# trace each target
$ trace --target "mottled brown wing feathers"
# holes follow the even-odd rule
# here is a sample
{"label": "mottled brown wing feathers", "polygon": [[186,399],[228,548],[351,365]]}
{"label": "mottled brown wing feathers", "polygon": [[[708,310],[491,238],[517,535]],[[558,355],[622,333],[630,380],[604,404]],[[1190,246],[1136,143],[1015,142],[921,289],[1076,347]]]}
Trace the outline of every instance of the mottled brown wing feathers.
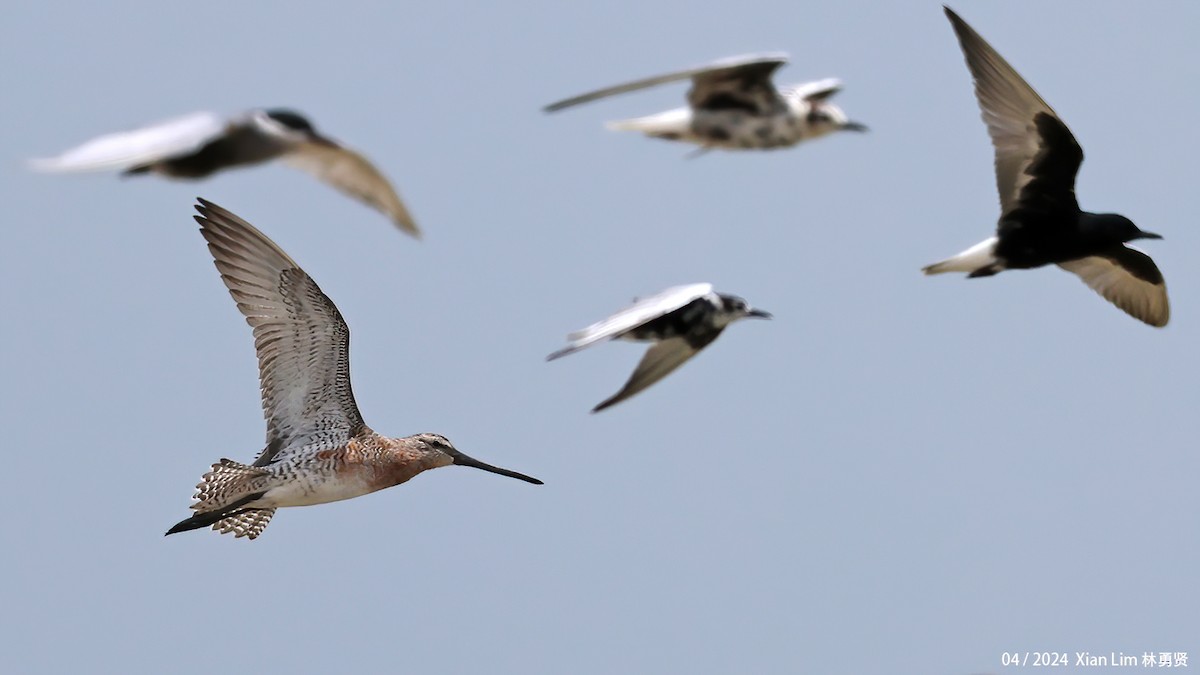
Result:
{"label": "mottled brown wing feathers", "polygon": [[299,448],[316,444],[342,444],[365,427],[353,397],[349,376],[349,331],[337,308],[308,275],[273,242],[247,222],[223,208],[201,199],[196,219],[225,285],[253,330],[259,363],[262,399],[267,425],[267,446],[254,465],[264,466]]}

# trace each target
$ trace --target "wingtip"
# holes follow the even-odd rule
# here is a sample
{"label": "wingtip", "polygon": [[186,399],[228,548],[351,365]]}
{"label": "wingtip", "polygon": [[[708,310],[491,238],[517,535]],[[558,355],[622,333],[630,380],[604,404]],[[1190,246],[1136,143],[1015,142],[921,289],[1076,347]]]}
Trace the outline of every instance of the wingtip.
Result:
{"label": "wingtip", "polygon": [[199,215],[192,216],[202,227],[214,216],[216,212],[223,209],[218,205],[197,195],[196,202],[193,206],[195,210]]}
{"label": "wingtip", "polygon": [[618,403],[621,399],[614,397],[601,402],[591,409],[590,414],[596,414]]}
{"label": "wingtip", "polygon": [[[385,213],[393,224],[395,226],[404,233],[420,241],[423,237],[423,233],[416,223],[415,219],[411,215],[402,205],[395,209],[390,209]],[[395,201],[399,202],[398,195]]]}
{"label": "wingtip", "polygon": [[961,16],[947,5],[943,5],[944,13],[952,25],[956,33],[972,30],[970,27]]}
{"label": "wingtip", "polygon": [[944,14],[947,17],[956,33],[960,33],[966,30],[970,30],[969,26],[961,16],[947,5],[943,5]]}
{"label": "wingtip", "polygon": [[403,232],[412,238],[418,241],[423,241],[423,232],[412,223],[403,223],[396,221],[394,221],[398,228]]}
{"label": "wingtip", "polygon": [[568,345],[568,346],[555,351],[546,356],[545,360],[548,362],[552,361],[578,351],[579,348],[573,345]]}
{"label": "wingtip", "polygon": [[27,170],[38,173],[51,173],[57,170],[56,166],[57,162],[54,158],[30,158],[25,160],[25,165]]}

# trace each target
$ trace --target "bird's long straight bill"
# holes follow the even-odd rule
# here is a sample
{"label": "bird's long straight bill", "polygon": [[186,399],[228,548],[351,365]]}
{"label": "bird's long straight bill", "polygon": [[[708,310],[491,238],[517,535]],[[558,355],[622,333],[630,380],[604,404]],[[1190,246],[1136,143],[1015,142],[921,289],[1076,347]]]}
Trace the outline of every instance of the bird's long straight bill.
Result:
{"label": "bird's long straight bill", "polygon": [[455,465],[472,467],[493,473],[525,481],[531,483],[540,485],[544,482],[537,479],[523,474],[494,466],[477,460],[457,451],[450,453]]}

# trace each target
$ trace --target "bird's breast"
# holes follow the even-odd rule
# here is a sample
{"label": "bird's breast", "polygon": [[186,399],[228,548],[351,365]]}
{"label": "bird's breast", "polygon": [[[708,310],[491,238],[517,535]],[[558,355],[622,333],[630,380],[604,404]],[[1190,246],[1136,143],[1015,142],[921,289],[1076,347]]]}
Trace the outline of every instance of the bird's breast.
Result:
{"label": "bird's breast", "polygon": [[693,116],[692,133],[707,145],[729,149],[765,149],[791,146],[805,138],[806,125],[803,118],[788,111],[780,111],[762,115],[740,110],[697,110]]}

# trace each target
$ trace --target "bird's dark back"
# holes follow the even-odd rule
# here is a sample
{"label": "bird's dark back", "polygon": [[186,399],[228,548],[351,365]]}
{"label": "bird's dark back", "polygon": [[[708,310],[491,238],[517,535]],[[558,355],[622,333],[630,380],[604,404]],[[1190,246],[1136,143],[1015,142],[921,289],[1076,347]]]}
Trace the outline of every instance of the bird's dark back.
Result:
{"label": "bird's dark back", "polygon": [[264,162],[279,156],[285,148],[281,143],[246,126],[238,126],[226,134],[203,146],[198,151],[157,162],[153,168],[167,175],[178,178],[203,178],[223,169]]}
{"label": "bird's dark back", "polygon": [[698,349],[706,345],[716,338],[724,327],[717,328],[710,319],[716,310],[707,298],[697,298],[686,305],[631,330],[628,334],[640,340],[662,340],[682,336],[694,347]]}

